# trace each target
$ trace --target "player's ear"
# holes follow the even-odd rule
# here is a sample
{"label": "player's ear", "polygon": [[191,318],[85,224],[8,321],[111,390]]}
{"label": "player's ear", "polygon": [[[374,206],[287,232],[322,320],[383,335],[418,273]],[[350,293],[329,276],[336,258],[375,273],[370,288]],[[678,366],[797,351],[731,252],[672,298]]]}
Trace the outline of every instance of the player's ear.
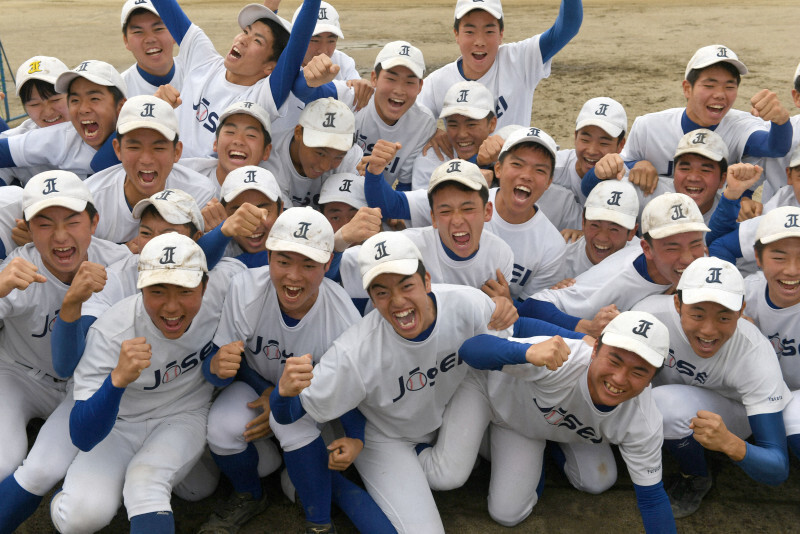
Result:
{"label": "player's ear", "polygon": [[484,222],[488,222],[491,220],[493,213],[493,205],[491,201],[487,201],[485,206],[484,209]]}
{"label": "player's ear", "polygon": [[295,126],[294,133],[294,142],[298,143],[302,143],[303,126],[299,125]]}
{"label": "player's ear", "polygon": [[430,273],[427,271],[425,272],[424,281],[425,289],[426,293],[430,293],[432,289],[431,286],[431,277]]}
{"label": "player's ear", "polygon": [[331,254],[331,256],[327,263],[324,264],[324,271],[327,273],[331,265],[333,258],[333,254]]}
{"label": "player's ear", "polygon": [[683,93],[685,98],[688,99],[691,95],[692,87],[691,83],[687,80],[683,80],[682,85]]}
{"label": "player's ear", "polygon": [[627,139],[626,137],[623,137],[618,143],[617,151],[618,153],[622,151],[626,143]]}
{"label": "player's ear", "polygon": [[114,150],[116,156],[118,160],[121,160],[121,144],[117,136],[112,139],[112,146]]}
{"label": "player's ear", "polygon": [[643,252],[647,260],[652,260],[653,258],[653,253],[652,248],[646,239],[641,239],[640,242]]}
{"label": "player's ear", "polygon": [[126,98],[122,98],[116,105],[116,116],[118,117],[121,111],[121,109],[126,101],[127,100]]}
{"label": "player's ear", "polygon": [[676,293],[673,297],[673,302],[675,309],[678,313],[680,316],[681,304],[681,303],[678,295]]}
{"label": "player's ear", "polygon": [[212,149],[214,153],[217,153],[218,149],[218,139],[215,139],[212,145]]}
{"label": "player's ear", "polygon": [[265,147],[262,156],[261,161],[267,161],[271,153],[272,148],[272,144],[268,143]]}
{"label": "player's ear", "polygon": [[262,72],[267,76],[269,76],[273,71],[277,64],[277,62],[273,60],[266,61],[262,68]]}
{"label": "player's ear", "polygon": [[628,236],[627,241],[630,241],[636,234],[638,230],[639,224],[638,226],[638,222],[634,227],[633,229],[628,232]]}
{"label": "player's ear", "polygon": [[490,132],[494,132],[496,128],[497,124],[497,117],[493,115],[491,119],[489,119],[489,128]]}
{"label": "player's ear", "polygon": [[179,141],[175,144],[175,148],[174,163],[178,163],[181,157],[182,153],[183,145],[181,141]]}
{"label": "player's ear", "polygon": [[94,216],[91,218],[90,225],[90,231],[93,236],[94,234],[99,222],[99,213],[95,212]]}
{"label": "player's ear", "polygon": [[791,93],[793,102],[795,106],[800,108],[800,92],[794,89],[792,89]]}
{"label": "player's ear", "polygon": [[371,73],[370,78],[370,82],[373,88],[376,86],[377,80],[377,76],[374,70]]}

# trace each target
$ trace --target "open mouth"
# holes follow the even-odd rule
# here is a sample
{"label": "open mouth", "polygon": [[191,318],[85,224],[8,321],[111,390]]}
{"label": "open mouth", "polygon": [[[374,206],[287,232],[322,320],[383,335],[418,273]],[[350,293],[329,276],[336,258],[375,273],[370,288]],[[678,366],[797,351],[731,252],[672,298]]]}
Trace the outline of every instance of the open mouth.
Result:
{"label": "open mouth", "polygon": [[531,189],[525,186],[518,186],[513,189],[513,195],[515,199],[519,202],[525,202],[530,198],[531,194]]}
{"label": "open mouth", "polygon": [[416,313],[413,308],[394,313],[393,312],[393,316],[399,327],[403,330],[412,330],[416,325]]}
{"label": "open mouth", "polygon": [[228,55],[228,56],[233,58],[234,59],[239,59],[243,56],[237,46],[233,46]]}
{"label": "open mouth", "polygon": [[298,286],[283,286],[283,291],[284,295],[288,301],[292,301],[293,302],[298,300],[303,292],[303,288]]}
{"label": "open mouth", "polygon": [[185,316],[169,317],[160,316],[165,331],[169,333],[177,333],[181,331],[182,324]]}
{"label": "open mouth", "polygon": [[42,118],[43,122],[47,123],[48,124],[55,124],[64,120],[63,116],[59,114],[55,117],[51,119],[46,118]]}
{"label": "open mouth", "polygon": [[231,161],[236,162],[243,162],[247,159],[247,155],[243,152],[239,151],[229,151],[228,156]]}
{"label": "open mouth", "polygon": [[158,47],[150,47],[152,48],[148,48],[145,52],[145,54],[149,56],[153,56],[161,53],[162,49]]}
{"label": "open mouth", "polygon": [[396,99],[392,98],[387,99],[390,109],[394,110],[398,110],[402,108],[406,102],[403,100]]}
{"label": "open mouth", "polygon": [[487,52],[474,52],[470,55],[477,61],[481,61],[485,60],[488,54]]}
{"label": "open mouth", "polygon": [[56,247],[52,249],[53,254],[60,263],[70,263],[72,259],[76,253],[76,247]]}
{"label": "open mouth", "polygon": [[797,291],[800,287],[800,280],[781,280],[777,280],[777,281],[781,289],[788,292],[792,292]]}
{"label": "open mouth", "polygon": [[252,249],[256,249],[262,246],[264,242],[266,233],[262,232],[245,237],[246,242]]}
{"label": "open mouth", "polygon": [[715,339],[707,339],[696,336],[695,337],[698,347],[702,353],[712,353],[716,350],[717,340]]}
{"label": "open mouth", "polygon": [[467,232],[456,232],[451,234],[451,236],[455,244],[460,247],[464,247],[468,245],[470,241],[471,235]]}
{"label": "open mouth", "polygon": [[594,254],[594,256],[598,258],[603,259],[608,256],[612,253],[612,247],[610,246],[595,244],[591,244]]}
{"label": "open mouth", "polygon": [[625,392],[624,391],[624,390],[616,387],[612,385],[609,382],[605,381],[603,383],[606,390],[610,393],[614,395],[619,395]]}
{"label": "open mouth", "polygon": [[85,120],[80,122],[83,129],[84,138],[91,139],[97,137],[99,129],[99,124],[94,121]]}
{"label": "open mouth", "polygon": [[154,183],[158,175],[155,170],[144,170],[142,171],[138,171],[137,175],[140,181],[145,184],[150,184]]}

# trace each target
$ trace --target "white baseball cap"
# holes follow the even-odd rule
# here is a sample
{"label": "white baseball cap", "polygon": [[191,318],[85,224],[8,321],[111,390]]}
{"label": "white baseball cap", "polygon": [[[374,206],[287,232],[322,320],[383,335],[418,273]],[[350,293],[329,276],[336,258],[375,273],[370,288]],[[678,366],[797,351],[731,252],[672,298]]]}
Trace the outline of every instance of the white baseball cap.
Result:
{"label": "white baseball cap", "polygon": [[423,78],[425,68],[425,64],[422,51],[405,41],[393,41],[385,45],[376,57],[374,67],[380,65],[382,69],[387,70],[399,66],[407,67],[418,78]]}
{"label": "white baseball cap", "polygon": [[694,260],[683,272],[676,289],[681,292],[681,301],[686,304],[694,304],[702,302],[715,302],[731,310],[738,312],[742,307],[745,291],[744,280],[741,274],[734,265],[724,260],[714,257],[701,257]]}
{"label": "white baseball cap", "polygon": [[661,367],[669,352],[669,332],[667,328],[661,321],[651,314],[643,311],[626,311],[619,314],[606,325],[601,334],[602,344],[630,351],[638,355],[648,363],[657,368]]}
{"label": "white baseball cap", "polygon": [[358,209],[368,206],[365,196],[364,189],[364,177],[357,174],[347,173],[338,173],[330,176],[326,179],[321,188],[318,203],[322,205],[332,202],[342,202]]}
{"label": "white baseball cap", "polygon": [[89,202],[93,203],[93,197],[88,188],[80,178],[72,172],[60,170],[49,170],[33,176],[24,187],[22,205],[25,218],[28,222],[38,213],[46,208],[54,206],[60,206],[76,212],[82,212]]}
{"label": "white baseball cap", "polygon": [[685,79],[687,79],[691,70],[704,68],[715,64],[724,62],[732,64],[739,71],[740,75],[744,75],[748,74],[748,70],[744,63],[740,61],[737,55],[729,48],[723,45],[716,44],[699,48],[689,61],[685,71]]}
{"label": "white baseball cap", "polygon": [[495,99],[491,92],[481,83],[474,81],[462,81],[452,85],[445,94],[443,103],[443,107],[439,117],[443,119],[449,116],[456,114],[462,115],[474,119],[484,119],[491,113],[495,112]]}
{"label": "white baseball cap", "polygon": [[124,28],[132,12],[138,9],[144,9],[160,17],[159,13],[149,0],[127,0],[122,8],[121,15],[121,27]]}
{"label": "white baseball cap", "polygon": [[149,197],[138,202],[132,210],[132,214],[135,219],[140,219],[143,212],[150,205],[154,206],[163,219],[172,224],[183,224],[192,223],[199,231],[204,232],[204,221],[199,208],[193,197],[188,193],[179,189],[164,189],[164,190],[154,194]]}
{"label": "white baseball cap", "polygon": [[56,91],[62,93],[67,93],[71,82],[76,78],[81,77],[99,85],[110,87],[116,87],[127,98],[127,88],[123,79],[117,70],[111,64],[97,60],[87,60],[82,62],[72,70],[65,71],[59,75],[56,81],[55,86]]}
{"label": "white baseball cap", "polygon": [[648,234],[654,239],[659,239],[681,233],[695,231],[708,232],[709,230],[697,205],[691,197],[681,193],[664,193],[648,202],[643,211],[641,219],[642,234]]}
{"label": "white baseball cap", "polygon": [[246,101],[240,101],[232,104],[227,107],[220,116],[218,123],[221,126],[229,116],[240,114],[246,114],[256,119],[263,127],[266,132],[271,136],[271,121],[268,112],[256,102]]}
{"label": "white baseball cap", "polygon": [[793,168],[800,165],[800,144],[798,144],[791,153],[790,160],[788,166],[789,168]]}
{"label": "white baseball cap", "polygon": [[266,243],[266,249],[270,251],[286,251],[299,253],[318,263],[327,263],[331,258],[334,248],[334,233],[330,222],[319,212],[310,207],[311,206],[290,208],[282,213],[277,219],[270,230]]}
{"label": "white baseball cap", "polygon": [[471,11],[478,9],[486,11],[497,19],[503,19],[503,12],[500,0],[458,0],[455,9],[454,20],[458,20]]}
{"label": "white baseball cap", "polygon": [[756,233],[756,242],[760,242],[765,245],[781,239],[792,237],[800,237],[800,208],[792,206],[783,206],[774,209],[762,216],[759,222]]}
{"label": "white baseball cap", "polygon": [[627,131],[627,115],[623,106],[615,100],[607,97],[597,97],[589,100],[584,104],[577,118],[575,131],[577,131],[587,126],[595,126],[599,127],[611,136],[617,138],[623,133]]}
{"label": "white baseball cap", "polygon": [[527,128],[515,130],[508,135],[502,148],[500,153],[500,157],[516,145],[523,143],[536,143],[542,145],[555,159],[558,149],[558,147],[552,137],[542,130],[535,127],[529,127]]}
{"label": "white baseball cap", "polygon": [[57,58],[48,56],[34,56],[21,64],[17,71],[15,80],[16,86],[16,95],[19,96],[22,87],[28,80],[40,80],[55,85],[57,79],[60,74],[69,70],[65,64]]}
{"label": "white baseball cap", "polygon": [[362,244],[358,254],[358,260],[364,290],[368,290],[371,283],[377,276],[387,273],[408,276],[416,272],[422,259],[422,255],[414,243],[406,236],[399,232],[381,232],[369,238]]}
{"label": "white baseball cap", "polygon": [[620,225],[629,230],[634,229],[639,211],[639,200],[633,185],[626,181],[606,180],[600,182],[591,192],[588,196],[585,205],[585,219],[590,220],[596,220],[609,221]]}
{"label": "white baseball cap", "polygon": [[261,192],[274,202],[277,202],[281,197],[280,189],[276,179],[272,172],[259,166],[248,165],[234,169],[227,175],[221,187],[220,196],[225,202],[230,202],[243,192],[249,190],[256,190]]}
{"label": "white baseball cap", "polygon": [[139,254],[137,289],[159,284],[171,284],[191,288],[197,287],[201,283],[204,273],[208,272],[205,254],[199,245],[192,239],[176,232],[170,232],[155,237],[144,246]]}
{"label": "white baseball cap", "polygon": [[287,32],[291,32],[292,24],[287,20],[279,16],[274,12],[262,4],[248,4],[238,13],[238,23],[241,29],[245,29],[260,19],[269,19],[281,25]]}
{"label": "white baseball cap", "polygon": [[155,130],[172,142],[178,135],[178,121],[176,113],[170,104],[160,98],[150,95],[139,95],[130,98],[123,104],[118,118],[116,127],[119,134],[123,135],[137,129],[143,128]]}
{"label": "white baseball cap", "polygon": [[[321,1],[320,5],[317,22],[312,34],[314,36],[328,32],[335,34],[340,38],[344,38],[340,25],[340,20],[338,12],[329,2]],[[301,9],[302,5],[295,10],[292,19],[292,26],[295,23]]]}
{"label": "white baseball cap", "polygon": [[429,194],[433,192],[436,187],[445,182],[457,182],[475,191],[480,191],[482,188],[488,190],[488,185],[484,176],[479,167],[475,164],[465,160],[459,159],[453,159],[438,166],[433,172],[427,190]]}
{"label": "white baseball cap", "polygon": [[686,133],[680,140],[674,156],[675,159],[684,154],[691,153],[700,155],[717,162],[724,160],[728,161],[729,155],[728,148],[725,142],[719,134],[707,129],[699,129]]}
{"label": "white baseball cap", "polygon": [[330,97],[314,100],[304,108],[300,115],[298,123],[303,127],[303,143],[310,147],[325,147],[348,152],[355,142],[355,121],[354,114],[345,103]]}

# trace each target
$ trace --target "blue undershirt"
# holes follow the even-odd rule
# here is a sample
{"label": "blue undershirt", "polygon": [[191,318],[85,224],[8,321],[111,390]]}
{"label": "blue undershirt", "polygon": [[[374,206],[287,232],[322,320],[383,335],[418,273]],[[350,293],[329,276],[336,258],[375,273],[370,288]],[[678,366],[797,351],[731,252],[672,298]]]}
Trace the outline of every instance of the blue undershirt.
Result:
{"label": "blue undershirt", "polygon": [[171,68],[167,74],[162,76],[156,75],[146,72],[137,62],[136,69],[140,76],[148,83],[156,87],[169,84],[174,76],[175,72],[174,60]]}
{"label": "blue undershirt", "polygon": [[86,336],[91,325],[95,322],[96,318],[92,316],[81,316],[77,321],[69,322],[64,321],[61,317],[57,316],[52,332],[51,341],[51,351],[54,370],[59,377],[67,379],[72,375],[84,351]]}

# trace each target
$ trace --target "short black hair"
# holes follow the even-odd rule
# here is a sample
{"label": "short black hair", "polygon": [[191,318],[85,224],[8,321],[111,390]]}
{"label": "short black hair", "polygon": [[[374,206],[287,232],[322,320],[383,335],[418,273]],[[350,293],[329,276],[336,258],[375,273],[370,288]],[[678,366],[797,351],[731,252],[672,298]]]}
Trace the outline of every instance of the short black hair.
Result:
{"label": "short black hair", "polygon": [[447,186],[454,186],[460,191],[469,193],[471,192],[475,192],[479,193],[483,206],[486,206],[489,194],[488,189],[481,187],[481,189],[477,191],[459,182],[448,180],[436,185],[436,187],[428,193],[429,206],[433,209],[433,198],[434,194],[444,187]]}
{"label": "short black hair", "polygon": [[288,44],[289,37],[289,33],[280,23],[268,18],[261,18],[256,21],[264,24],[269,27],[273,35],[272,54],[266,61],[277,61],[281,54]]}
{"label": "short black hair", "polygon": [[690,70],[686,77],[686,79],[690,84],[693,87],[702,72],[707,69],[719,66],[723,68],[735,78],[737,86],[741,83],[741,75],[738,69],[733,64],[723,61],[701,68]]}
{"label": "short black hair", "polygon": [[153,12],[144,8],[137,8],[132,11],[129,14],[122,27],[122,33],[125,37],[126,35],[130,18],[134,16],[146,13],[153,13]]}
{"label": "short black hair", "polygon": [[32,98],[32,94],[34,87],[35,87],[41,99],[46,100],[55,95],[58,94],[53,84],[39,79],[30,79],[21,86],[19,91],[19,95],[23,105],[26,105]]}
{"label": "short black hair", "polygon": [[[152,203],[143,210],[139,217],[140,221],[144,219],[145,215],[153,215],[165,220],[164,218],[158,210]],[[193,237],[199,230],[196,225],[192,222],[180,224],[185,227],[186,227],[189,232],[190,237]]]}
{"label": "short black hair", "polygon": [[542,144],[531,141],[527,141],[513,146],[507,151],[502,152],[497,162],[502,163],[508,155],[522,148],[533,148],[536,152],[540,152],[547,155],[551,164],[551,170],[550,177],[554,177],[555,163],[555,158],[551,152]]}
{"label": "short black hair", "polygon": [[[502,18],[498,18],[500,19],[495,19],[498,21],[499,31],[503,32],[504,28],[504,19]],[[460,25],[461,19],[460,17],[459,19],[455,19],[454,23],[453,28],[458,33]]]}
{"label": "short black hair", "polygon": [[794,80],[794,88],[796,91],[800,92],[800,75],[798,75]]}

